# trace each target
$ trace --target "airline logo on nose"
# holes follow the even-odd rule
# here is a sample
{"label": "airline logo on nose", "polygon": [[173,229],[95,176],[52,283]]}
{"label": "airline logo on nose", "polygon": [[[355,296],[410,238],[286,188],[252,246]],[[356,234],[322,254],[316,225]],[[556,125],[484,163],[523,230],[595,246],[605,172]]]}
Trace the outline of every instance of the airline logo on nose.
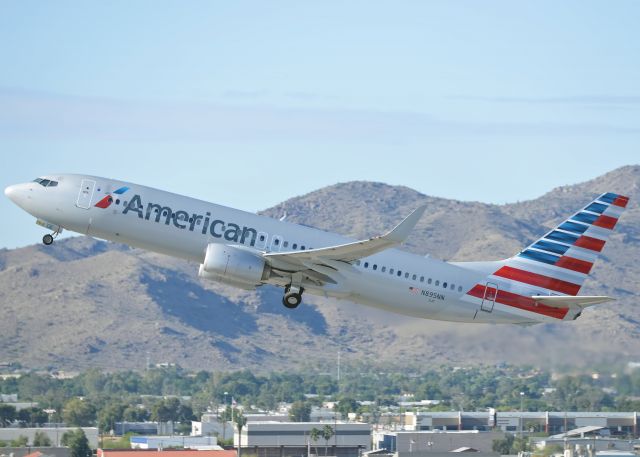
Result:
{"label": "airline logo on nose", "polygon": [[[113,198],[111,194],[107,194],[104,198],[97,202],[94,206],[100,208],[105,209],[109,207],[112,203],[113,202]],[[129,190],[129,188],[125,186],[118,189],[113,192],[113,194],[119,195],[123,194]]]}

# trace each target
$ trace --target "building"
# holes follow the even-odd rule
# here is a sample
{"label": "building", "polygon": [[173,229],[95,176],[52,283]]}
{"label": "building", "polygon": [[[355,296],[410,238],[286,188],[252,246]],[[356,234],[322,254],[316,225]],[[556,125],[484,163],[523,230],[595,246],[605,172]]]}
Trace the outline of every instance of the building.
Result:
{"label": "building", "polygon": [[[307,454],[310,448],[312,454],[325,454],[325,446],[328,455],[342,457],[359,457],[362,452],[369,451],[371,447],[371,428],[369,424],[361,423],[329,422],[284,422],[265,421],[261,422],[248,422],[243,428],[241,434],[236,433],[234,437],[234,444],[241,447],[257,457],[297,457]],[[336,432],[327,442],[322,437],[315,441],[310,438],[311,430],[315,428],[321,430],[328,425]]]}
{"label": "building", "polygon": [[160,451],[155,449],[153,450],[108,450],[98,449],[97,452],[97,457],[158,457],[160,452],[162,452],[162,457],[236,457],[236,450],[215,450],[167,449]]}
{"label": "building", "polygon": [[128,433],[132,433],[148,435],[170,435],[174,433],[174,426],[173,422],[130,422],[126,421],[124,422],[115,422],[113,431],[116,436],[122,436]]}
{"label": "building", "polygon": [[406,430],[472,430],[487,431],[497,428],[505,432],[543,432],[549,434],[555,434],[586,426],[599,426],[609,429],[612,435],[617,435],[638,437],[638,412],[497,412],[493,410],[479,412],[429,412],[405,413],[399,425]]}
{"label": "building", "polygon": [[[229,421],[220,421],[218,414],[207,414],[209,413],[201,415],[201,421],[192,421],[192,425],[191,436],[216,436],[220,439],[225,440],[234,436],[234,425]],[[253,420],[250,416],[246,416],[248,421]]]}
{"label": "building", "polygon": [[[12,441],[17,439],[21,436],[27,437],[29,445],[33,442],[36,432],[42,432],[47,435],[55,447],[59,447],[63,435],[67,432],[73,432],[77,430],[77,427],[39,427],[37,428],[0,428],[0,441]],[[81,427],[87,438],[90,446],[94,449],[98,447],[98,429],[95,427]]]}
{"label": "building", "polygon": [[217,439],[213,436],[197,436],[162,435],[158,436],[131,436],[130,441],[132,449],[152,449],[161,450],[171,448],[187,448],[194,449],[205,448],[217,450],[221,449],[217,444]]}
{"label": "building", "polygon": [[592,454],[594,450],[600,455],[605,456],[609,453],[632,452],[640,444],[640,440],[621,439],[613,436],[609,433],[609,429],[599,426],[586,426],[563,433],[542,438],[533,438],[532,441],[537,448],[541,449],[547,446],[555,445],[566,449],[575,450],[572,455],[585,455]]}
{"label": "building", "polygon": [[374,432],[374,447],[379,450],[384,449],[388,451],[400,454],[407,453],[443,453],[457,451],[464,448],[470,448],[478,452],[487,453],[492,453],[493,440],[504,438],[504,432],[498,431],[481,432],[476,430],[462,431],[449,431],[433,430],[431,431],[408,431],[392,432],[388,431]]}

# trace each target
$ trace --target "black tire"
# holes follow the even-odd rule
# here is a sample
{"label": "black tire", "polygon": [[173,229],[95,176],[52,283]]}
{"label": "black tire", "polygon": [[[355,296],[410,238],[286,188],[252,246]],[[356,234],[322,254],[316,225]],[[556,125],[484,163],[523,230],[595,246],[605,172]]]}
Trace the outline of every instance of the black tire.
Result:
{"label": "black tire", "polygon": [[52,235],[51,234],[47,234],[45,235],[44,235],[42,240],[44,245],[51,245],[54,241],[54,239]]}
{"label": "black tire", "polygon": [[288,293],[286,294],[285,294],[282,301],[284,306],[289,309],[294,309],[298,307],[301,302],[302,299],[301,294],[293,293]]}

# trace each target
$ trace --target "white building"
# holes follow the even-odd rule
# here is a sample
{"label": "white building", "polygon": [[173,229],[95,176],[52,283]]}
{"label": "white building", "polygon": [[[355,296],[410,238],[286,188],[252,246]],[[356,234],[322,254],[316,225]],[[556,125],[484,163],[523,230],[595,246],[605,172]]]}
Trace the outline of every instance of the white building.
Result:
{"label": "white building", "polygon": [[173,435],[169,436],[132,436],[130,439],[132,449],[156,449],[160,450],[170,448],[205,449],[219,449],[216,437],[210,436],[182,436]]}
{"label": "white building", "polygon": [[[234,437],[234,445],[249,449],[253,449],[255,454],[261,457],[282,457],[306,455],[310,447],[313,454],[317,452],[323,456],[326,449],[328,455],[343,457],[357,457],[363,452],[371,449],[371,425],[363,423],[327,422],[282,422],[266,421],[264,422],[248,422],[244,427],[241,434],[236,433]],[[321,430],[326,426],[333,428],[334,434],[329,440],[325,440],[321,437],[315,442],[310,438],[311,430],[315,428]]]}

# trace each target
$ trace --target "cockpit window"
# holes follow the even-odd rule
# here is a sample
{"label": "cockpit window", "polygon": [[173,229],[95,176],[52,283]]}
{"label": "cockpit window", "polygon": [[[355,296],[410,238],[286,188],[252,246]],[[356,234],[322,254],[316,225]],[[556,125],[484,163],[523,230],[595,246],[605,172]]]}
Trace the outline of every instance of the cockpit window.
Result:
{"label": "cockpit window", "polygon": [[40,178],[37,178],[32,182],[35,182],[43,186],[44,187],[54,187],[58,185],[58,182],[56,181]]}

